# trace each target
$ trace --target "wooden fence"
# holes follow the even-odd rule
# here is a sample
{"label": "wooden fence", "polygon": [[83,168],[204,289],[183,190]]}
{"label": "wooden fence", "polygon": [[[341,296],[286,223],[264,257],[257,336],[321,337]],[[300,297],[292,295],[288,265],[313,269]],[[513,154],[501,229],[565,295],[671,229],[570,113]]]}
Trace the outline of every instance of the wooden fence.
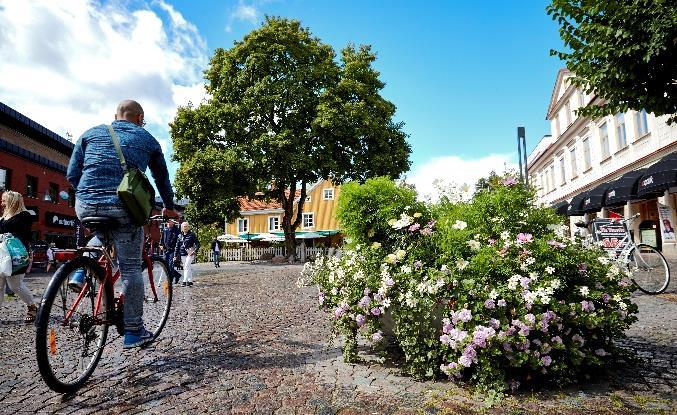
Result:
{"label": "wooden fence", "polygon": [[[284,255],[284,247],[259,247],[255,248],[245,247],[243,248],[232,248],[222,249],[220,252],[220,261],[250,261],[259,260],[265,254],[272,254],[272,256],[280,256]],[[327,255],[328,254],[335,255],[338,250],[334,248],[325,248],[305,247],[305,256],[306,260],[312,260],[319,254]],[[302,246],[296,246],[296,255],[298,259],[302,258]],[[209,262],[213,261],[213,255],[212,251],[208,251],[208,260]]]}

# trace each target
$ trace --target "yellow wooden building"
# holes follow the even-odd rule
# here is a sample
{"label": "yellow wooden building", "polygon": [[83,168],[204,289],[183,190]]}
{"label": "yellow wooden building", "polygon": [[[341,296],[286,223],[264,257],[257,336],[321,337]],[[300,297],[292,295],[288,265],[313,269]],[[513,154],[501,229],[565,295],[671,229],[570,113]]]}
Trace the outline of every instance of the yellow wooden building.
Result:
{"label": "yellow wooden building", "polygon": [[[321,180],[308,188],[305,202],[303,206],[302,223],[296,230],[297,235],[313,232],[325,236],[332,236],[340,233],[336,216],[337,204],[340,193],[340,187],[327,180]],[[262,200],[252,200],[243,198],[240,202],[240,213],[241,217],[226,225],[225,233],[238,236],[247,239],[251,239],[262,233],[268,233],[280,236],[284,235],[282,227],[282,219],[284,212],[279,202],[274,201],[266,202]],[[298,207],[299,190],[294,205]]]}

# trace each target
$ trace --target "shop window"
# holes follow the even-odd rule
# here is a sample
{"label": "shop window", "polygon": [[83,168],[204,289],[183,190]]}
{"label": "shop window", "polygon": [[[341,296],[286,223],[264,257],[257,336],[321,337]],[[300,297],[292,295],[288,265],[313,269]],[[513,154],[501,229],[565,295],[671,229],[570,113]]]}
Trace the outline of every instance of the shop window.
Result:
{"label": "shop window", "polygon": [[52,183],[50,181],[49,186],[48,194],[49,196],[49,200],[53,203],[57,204],[59,200],[59,188],[58,184]]}
{"label": "shop window", "polygon": [[26,191],[25,193],[26,197],[37,198],[38,192],[37,194],[38,181],[37,177],[26,175]]}
{"label": "shop window", "polygon": [[11,189],[11,170],[10,170],[6,168],[0,167],[0,191],[9,190]]}

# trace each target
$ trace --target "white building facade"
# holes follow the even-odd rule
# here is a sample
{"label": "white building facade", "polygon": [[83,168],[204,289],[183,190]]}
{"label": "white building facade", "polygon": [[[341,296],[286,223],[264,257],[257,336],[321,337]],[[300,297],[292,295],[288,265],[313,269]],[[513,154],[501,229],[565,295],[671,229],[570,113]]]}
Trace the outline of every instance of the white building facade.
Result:
{"label": "white building facade", "polygon": [[[669,154],[677,151],[677,124],[667,125],[668,116],[657,117],[642,110],[634,110],[597,119],[577,116],[574,111],[590,102],[600,102],[602,98],[586,94],[568,81],[572,75],[568,70],[562,68],[558,73],[546,117],[551,122],[551,134],[544,137],[528,157],[528,171],[530,182],[537,188],[540,202],[546,205],[555,205],[564,201],[571,202],[574,197],[605,183],[615,180],[627,173],[647,167]],[[629,200],[625,205],[611,209],[627,218],[639,212],[641,217],[631,223],[636,242],[646,242],[661,247],[664,254],[677,255],[677,246],[673,241],[661,241],[658,206],[669,206],[670,224],[676,223],[677,186],[664,191],[661,196],[642,200]],[[640,234],[640,228],[645,229],[653,224],[658,241],[651,241],[652,236],[645,231]],[[610,209],[605,207],[595,215],[606,218]],[[571,224],[580,220],[579,216],[571,216]]]}

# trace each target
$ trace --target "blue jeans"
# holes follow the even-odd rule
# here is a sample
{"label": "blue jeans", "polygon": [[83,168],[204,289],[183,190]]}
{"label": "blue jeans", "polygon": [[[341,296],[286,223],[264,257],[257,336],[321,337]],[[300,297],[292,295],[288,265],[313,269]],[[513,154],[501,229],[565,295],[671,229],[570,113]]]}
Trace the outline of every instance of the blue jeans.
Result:
{"label": "blue jeans", "polygon": [[[127,213],[122,206],[114,205],[92,205],[76,200],[75,209],[77,215],[80,220],[86,217],[95,216],[115,218],[119,224],[118,228],[110,232],[110,236],[114,244],[121,275],[122,292],[124,296],[124,327],[126,331],[136,331],[143,328],[143,309],[144,283],[141,270],[142,258],[143,229],[131,223]],[[102,241],[104,236],[96,234]]]}
{"label": "blue jeans", "polygon": [[220,251],[213,251],[213,260],[215,265],[217,266],[219,265],[220,255]]}
{"label": "blue jeans", "polygon": [[174,249],[169,250],[168,248],[164,253],[164,258],[168,268],[169,277],[173,279],[174,283],[177,283],[180,277],[180,275],[174,268]]}

